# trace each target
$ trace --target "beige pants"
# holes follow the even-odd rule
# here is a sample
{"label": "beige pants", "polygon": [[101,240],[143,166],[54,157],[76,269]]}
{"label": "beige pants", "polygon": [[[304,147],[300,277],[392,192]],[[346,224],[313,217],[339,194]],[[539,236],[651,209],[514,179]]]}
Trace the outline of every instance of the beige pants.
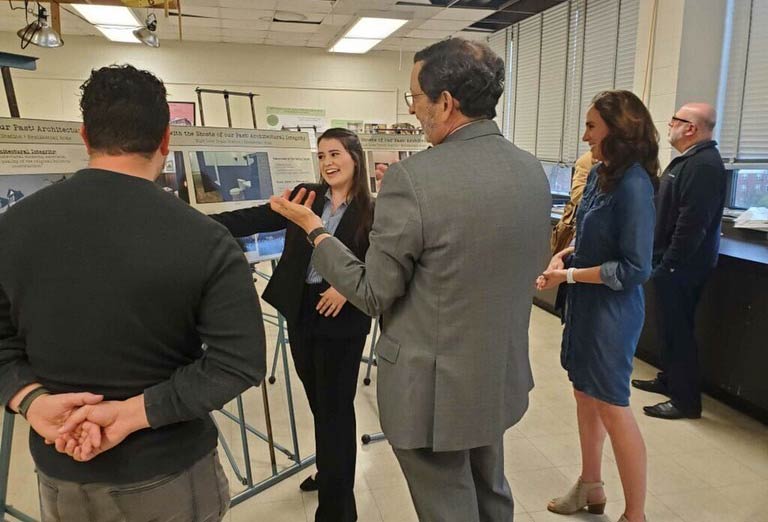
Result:
{"label": "beige pants", "polygon": [[51,478],[38,471],[42,522],[220,522],[228,509],[230,498],[228,483],[215,450],[187,469],[178,473],[132,484],[112,484],[102,483],[80,484]]}

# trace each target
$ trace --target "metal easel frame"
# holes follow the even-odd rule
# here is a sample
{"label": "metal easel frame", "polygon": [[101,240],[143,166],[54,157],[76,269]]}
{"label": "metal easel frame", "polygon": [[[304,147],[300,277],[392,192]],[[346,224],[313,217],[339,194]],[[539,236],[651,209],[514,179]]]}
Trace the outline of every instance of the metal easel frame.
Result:
{"label": "metal easel frame", "polygon": [[[263,396],[267,429],[266,435],[258,431],[246,421],[241,396],[236,399],[237,415],[223,409],[219,412],[227,419],[239,425],[241,442],[245,466],[245,474],[243,475],[226,440],[219,433],[219,441],[236,476],[247,488],[231,498],[231,507],[238,504],[308,467],[316,463],[314,454],[302,459],[298,440],[287,353],[288,340],[285,319],[279,314],[263,314],[265,323],[277,326],[278,332],[271,375],[268,382],[273,383],[278,359],[282,359],[283,366],[292,443],[293,448],[290,450],[274,441],[268,399],[267,385],[263,382],[261,387]],[[269,444],[272,475],[258,483],[253,483],[253,478],[248,441],[249,433]],[[257,123],[253,98],[259,94],[232,91],[196,88],[201,124],[205,125],[204,107],[202,94],[215,94],[223,96],[225,103],[228,127],[232,128],[232,118],[229,101],[230,96],[241,96],[249,98],[253,127],[257,129]],[[275,448],[286,456],[294,463],[281,471],[277,470]],[[268,281],[271,276],[253,266],[253,274]],[[272,270],[276,265],[276,260],[271,260]]]}
{"label": "metal easel frame", "polygon": [[[37,522],[33,518],[7,504],[8,479],[10,470],[11,451],[15,420],[14,414],[4,410],[2,432],[0,439],[0,520],[5,520],[5,515],[9,515],[23,522]],[[0,70],[2,77],[11,118],[19,118],[20,115],[10,69],[14,67],[29,70],[36,70],[36,58],[8,53],[0,53]]]}

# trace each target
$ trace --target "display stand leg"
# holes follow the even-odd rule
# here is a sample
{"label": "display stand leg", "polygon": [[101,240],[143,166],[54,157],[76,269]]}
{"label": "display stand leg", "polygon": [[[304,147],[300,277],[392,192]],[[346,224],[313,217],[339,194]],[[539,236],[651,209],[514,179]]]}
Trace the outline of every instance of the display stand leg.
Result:
{"label": "display stand leg", "polygon": [[371,366],[376,365],[375,356],[375,346],[377,341],[378,333],[378,320],[374,319],[373,329],[368,356],[361,359],[367,364],[365,377],[363,381],[366,386],[370,385],[371,381],[370,377],[371,373]]}
{"label": "display stand leg", "polygon": [[272,364],[270,377],[268,379],[269,384],[274,384],[276,381],[275,373],[276,374],[277,365],[280,354],[280,348],[281,346],[279,342],[277,342],[275,348],[273,358],[273,362]]}
{"label": "display stand leg", "polygon": [[[374,318],[374,323],[370,346],[369,354],[367,358],[363,357],[363,361],[367,363],[366,375],[363,382],[366,386],[370,384],[371,367],[376,364],[375,357],[375,346],[377,341],[379,321]],[[381,432],[370,434],[363,434],[360,441],[365,445],[374,442],[386,440],[386,436]]]}
{"label": "display stand leg", "polygon": [[[224,417],[238,424],[246,465],[244,483],[246,489],[233,497],[231,501],[232,506],[236,505],[310,466],[315,463],[315,455],[302,459],[300,452],[292,392],[290,370],[287,353],[287,331],[285,319],[279,313],[277,316],[265,315],[265,322],[277,327],[278,331],[272,372],[276,372],[276,362],[278,358],[282,359],[283,372],[292,442],[292,450],[282,446],[274,441],[267,387],[262,384],[262,393],[267,431],[266,435],[257,430],[246,421],[241,397],[238,400],[238,413],[234,414],[223,409],[219,411]],[[258,438],[268,443],[272,475],[259,483],[254,484],[250,464],[250,454],[247,442],[248,435],[254,435]],[[278,471],[275,449],[289,458],[294,463],[283,470]],[[269,278],[267,274],[254,269],[254,273],[260,277]],[[273,271],[277,261],[272,261]],[[237,474],[240,472],[233,466]]]}
{"label": "display stand leg", "polygon": [[210,416],[216,426],[218,433],[218,440],[224,451],[226,457],[236,477],[241,484],[247,485],[247,480],[243,476],[228,443],[222,434],[218,423],[212,415]]}

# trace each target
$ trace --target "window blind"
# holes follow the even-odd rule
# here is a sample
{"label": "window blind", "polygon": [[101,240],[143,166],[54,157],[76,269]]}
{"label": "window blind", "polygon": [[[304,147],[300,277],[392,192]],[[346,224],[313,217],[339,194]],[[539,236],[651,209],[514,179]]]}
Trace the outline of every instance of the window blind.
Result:
{"label": "window blind", "polygon": [[542,15],[538,14],[519,23],[518,38],[515,104],[515,121],[513,137],[513,142],[522,149],[535,153],[536,148],[537,126],[539,99],[539,82],[541,62],[541,35]]}
{"label": "window blind", "polygon": [[565,3],[543,13],[542,18],[542,25],[539,92],[539,101],[536,146],[535,154],[540,160],[558,162],[561,156],[562,133],[566,86],[568,49],[569,5]]}

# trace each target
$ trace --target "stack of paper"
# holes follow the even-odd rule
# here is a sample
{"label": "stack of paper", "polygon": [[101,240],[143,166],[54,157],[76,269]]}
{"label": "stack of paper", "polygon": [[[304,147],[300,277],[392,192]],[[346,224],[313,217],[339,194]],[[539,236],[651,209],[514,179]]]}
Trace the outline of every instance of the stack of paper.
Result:
{"label": "stack of paper", "polygon": [[747,228],[762,231],[768,231],[768,208],[764,207],[751,207],[743,212],[735,221],[734,227],[739,228]]}

